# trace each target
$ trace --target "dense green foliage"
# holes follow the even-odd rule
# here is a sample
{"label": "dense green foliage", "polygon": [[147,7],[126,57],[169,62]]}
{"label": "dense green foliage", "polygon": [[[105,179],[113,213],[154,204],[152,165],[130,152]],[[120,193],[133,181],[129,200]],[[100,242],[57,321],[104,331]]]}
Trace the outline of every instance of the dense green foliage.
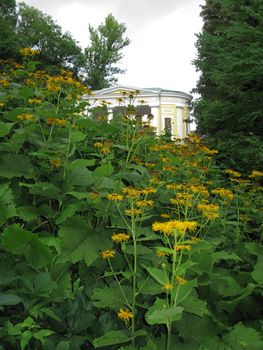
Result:
{"label": "dense green foliage", "polygon": [[244,169],[262,165],[263,159],[263,102],[262,98],[263,88],[263,2],[256,0],[207,0],[201,12],[204,21],[203,32],[199,34],[197,43],[198,55],[195,64],[201,75],[195,91],[201,95],[200,99],[195,103],[195,115],[197,120],[199,133],[204,134],[209,137],[213,144],[222,151],[223,161]]}
{"label": "dense green foliage", "polygon": [[115,65],[123,58],[122,50],[131,42],[128,38],[124,36],[127,27],[122,23],[118,23],[114,16],[110,14],[105,18],[105,22],[103,23],[96,29],[89,25],[90,40],[91,42],[90,46],[85,49],[85,54],[87,66],[86,66],[88,78],[88,83],[91,88],[97,90],[108,87],[115,84],[117,81],[116,75],[125,72]]}
{"label": "dense green foliage", "polygon": [[150,125],[142,125],[130,109],[124,117],[108,122],[91,120],[84,112],[88,102],[78,100],[78,96],[90,92],[65,71],[59,76],[51,76],[36,70],[31,58],[35,51],[23,50],[25,57],[23,66],[13,63],[11,67],[1,62],[0,91],[0,306],[0,350],[79,350],[83,349],[128,350],[214,350],[259,350],[263,349],[262,328],[262,267],[262,189],[260,185],[263,173],[254,171],[248,179],[231,170],[222,173],[215,165],[212,156],[217,152],[206,148],[198,137],[191,137],[181,142],[168,142],[156,137]]}

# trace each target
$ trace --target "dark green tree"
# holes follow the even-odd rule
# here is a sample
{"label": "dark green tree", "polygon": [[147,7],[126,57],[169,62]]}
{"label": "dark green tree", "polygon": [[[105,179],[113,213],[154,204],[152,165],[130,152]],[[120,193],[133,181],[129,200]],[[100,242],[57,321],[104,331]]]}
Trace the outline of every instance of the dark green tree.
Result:
{"label": "dark green tree", "polygon": [[19,47],[18,42],[18,38],[16,32],[17,13],[16,12],[16,0],[2,0],[0,3],[0,58],[7,59],[11,57],[16,58],[18,55]]}
{"label": "dark green tree", "polygon": [[224,152],[225,160],[233,165],[245,168],[259,166],[263,161],[263,60],[263,2],[259,0],[206,0],[206,4],[202,8],[201,15],[204,21],[203,31],[198,36],[197,44],[198,54],[197,58],[194,62],[197,69],[201,73],[199,81],[195,90],[201,96],[194,105],[194,110],[198,132],[207,136],[220,150]]}
{"label": "dark green tree", "polygon": [[105,22],[100,25],[97,29],[89,25],[90,41],[91,41],[90,46],[85,49],[87,80],[90,87],[96,90],[108,87],[115,84],[117,81],[116,74],[124,73],[125,71],[115,65],[123,58],[122,49],[131,43],[128,38],[124,36],[126,29],[125,24],[118,22],[111,13],[105,18]]}
{"label": "dark green tree", "polygon": [[40,50],[39,60],[44,64],[46,70],[61,68],[70,68],[78,72],[79,72],[84,63],[83,56],[81,49],[69,33],[63,33],[61,27],[55,23],[51,16],[46,15],[37,9],[29,6],[22,2],[19,6],[18,14],[17,33],[19,37],[19,42],[21,47],[31,47]]}

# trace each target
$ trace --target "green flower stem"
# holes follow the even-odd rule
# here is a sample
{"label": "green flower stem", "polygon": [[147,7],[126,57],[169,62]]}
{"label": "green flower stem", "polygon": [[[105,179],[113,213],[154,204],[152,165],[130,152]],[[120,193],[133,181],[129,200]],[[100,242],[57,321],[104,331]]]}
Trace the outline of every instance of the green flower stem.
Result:
{"label": "green flower stem", "polygon": [[172,330],[172,326],[171,322],[167,322],[166,326],[167,328],[167,337],[166,350],[170,350],[171,338]]}
{"label": "green flower stem", "polygon": [[132,307],[127,298],[124,292],[120,282],[119,281],[115,273],[111,263],[110,260],[111,259],[107,259],[111,270],[114,275],[114,277],[117,283],[124,298],[127,306],[130,308],[132,308]]}
{"label": "green flower stem", "polygon": [[[133,213],[132,216],[132,228],[133,248],[134,261],[133,262],[133,287],[132,292],[133,290],[132,297],[132,316],[133,314],[131,329],[132,327],[132,345],[134,348],[135,344],[135,340],[134,338],[135,330],[135,313],[136,293],[136,287],[137,279],[136,281],[137,269],[137,242],[135,228],[135,219]],[[134,207],[133,202],[131,204],[131,209],[133,212]]]}

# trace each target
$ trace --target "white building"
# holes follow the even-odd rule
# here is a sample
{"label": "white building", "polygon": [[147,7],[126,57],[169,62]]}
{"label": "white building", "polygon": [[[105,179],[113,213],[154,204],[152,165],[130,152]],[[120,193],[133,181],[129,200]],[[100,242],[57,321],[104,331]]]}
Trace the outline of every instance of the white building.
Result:
{"label": "white building", "polygon": [[109,114],[108,118],[110,119],[115,116],[118,110],[120,114],[126,104],[133,104],[136,108],[136,114],[142,115],[142,121],[147,121],[147,115],[152,114],[151,126],[155,127],[158,135],[160,135],[168,130],[173,137],[184,138],[189,132],[189,123],[185,122],[189,117],[189,107],[192,96],[189,94],[183,92],[163,89],[159,88],[140,88],[122,85],[118,85],[113,87],[107,88],[101,90],[95,91],[94,96],[88,97],[92,107],[107,105]]}

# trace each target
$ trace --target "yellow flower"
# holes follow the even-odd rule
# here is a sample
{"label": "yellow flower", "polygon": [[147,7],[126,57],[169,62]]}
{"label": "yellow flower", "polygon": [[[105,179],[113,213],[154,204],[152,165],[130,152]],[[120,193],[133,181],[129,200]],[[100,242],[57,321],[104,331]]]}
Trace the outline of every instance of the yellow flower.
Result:
{"label": "yellow flower", "polygon": [[128,242],[130,238],[130,236],[128,234],[124,233],[114,233],[111,237],[112,241],[116,243]]}
{"label": "yellow flower", "polygon": [[167,283],[163,285],[162,288],[163,290],[170,291],[172,288],[173,290],[173,285],[169,283]]}
{"label": "yellow flower", "polygon": [[130,216],[134,215],[135,216],[140,214],[143,212],[139,209],[126,209],[125,211],[125,215]]}
{"label": "yellow flower", "polygon": [[124,197],[121,195],[116,193],[112,193],[107,195],[107,199],[111,201],[122,201]]}
{"label": "yellow flower", "polygon": [[29,99],[28,102],[29,104],[33,104],[37,105],[41,103],[41,100],[36,98],[32,98],[34,99]]}
{"label": "yellow flower", "polygon": [[106,259],[113,258],[115,256],[116,252],[115,250],[104,250],[106,251],[102,251],[101,254],[102,259]]}
{"label": "yellow flower", "polygon": [[1,109],[4,105],[4,103],[2,102],[0,102],[0,107]]}
{"label": "yellow flower", "polygon": [[215,219],[219,217],[219,212],[218,214],[219,208],[219,206],[217,205],[211,204],[207,204],[201,203],[197,205],[197,208],[201,211],[203,216],[209,219]]}
{"label": "yellow flower", "polygon": [[62,119],[54,118],[48,118],[47,121],[47,123],[51,125],[66,126],[66,120]]}
{"label": "yellow flower", "polygon": [[47,90],[51,92],[57,92],[61,90],[61,87],[57,85],[49,84],[47,86]]}
{"label": "yellow flower", "polygon": [[136,197],[140,195],[140,190],[138,190],[132,187],[126,187],[122,189],[122,192],[125,194],[130,197]]}
{"label": "yellow flower", "polygon": [[147,187],[149,188],[142,189],[141,192],[144,196],[145,195],[152,193],[156,193],[158,191],[156,189],[152,187]]}
{"label": "yellow flower", "polygon": [[33,119],[33,115],[31,114],[20,114],[22,115],[18,115],[16,118],[19,120],[32,120]]}
{"label": "yellow flower", "polygon": [[166,213],[159,215],[163,218],[169,219],[170,217],[170,215],[168,214],[164,214]]}
{"label": "yellow flower", "polygon": [[211,191],[212,193],[217,194],[221,197],[229,200],[232,200],[234,196],[232,192],[230,190],[222,188],[219,188],[215,189]]}
{"label": "yellow flower", "polygon": [[95,142],[93,146],[97,148],[102,148],[103,147],[103,143],[99,142],[96,142],[96,144]]}
{"label": "yellow flower", "polygon": [[128,320],[133,318],[133,316],[132,312],[131,312],[127,310],[125,310],[121,308],[118,312],[118,318],[124,321],[130,321]]}
{"label": "yellow flower", "polygon": [[177,276],[176,277],[177,282],[179,285],[183,285],[187,284],[188,281],[185,279],[181,277]]}
{"label": "yellow flower", "polygon": [[251,174],[252,175],[249,175],[250,178],[254,178],[261,177],[263,176],[263,172],[258,171],[254,170],[253,170]]}
{"label": "yellow flower", "polygon": [[224,171],[233,177],[238,177],[236,178],[241,177],[241,174],[238,172],[234,171],[230,169],[228,169]]}
{"label": "yellow flower", "polygon": [[58,159],[54,159],[49,161],[51,165],[52,165],[56,168],[59,168],[61,165],[61,161]]}
{"label": "yellow flower", "polygon": [[174,248],[176,251],[186,250],[189,251],[191,250],[191,246],[190,245],[178,244],[179,245],[175,245]]}
{"label": "yellow flower", "polygon": [[98,198],[100,194],[99,192],[94,191],[90,193],[89,192],[89,197],[94,200]]}
{"label": "yellow flower", "polygon": [[35,50],[30,48],[23,48],[19,50],[21,51],[20,52],[22,56],[32,56],[40,53],[40,51],[39,50]]}
{"label": "yellow flower", "polygon": [[167,235],[169,235],[173,234],[177,232],[181,235],[182,235],[188,230],[191,232],[195,231],[197,227],[197,222],[195,221],[181,221],[171,220],[173,221],[163,222],[165,223],[157,222],[153,223],[152,226],[153,231],[158,231]]}
{"label": "yellow flower", "polygon": [[5,79],[1,79],[0,81],[0,85],[2,85],[3,87],[7,87],[11,84]]}
{"label": "yellow flower", "polygon": [[157,248],[156,253],[156,255],[160,257],[169,256],[169,253],[167,252],[163,252],[165,251],[159,250]]}
{"label": "yellow flower", "polygon": [[135,203],[137,207],[141,208],[146,207],[153,207],[154,202],[152,201],[154,200],[142,200],[138,201]]}

